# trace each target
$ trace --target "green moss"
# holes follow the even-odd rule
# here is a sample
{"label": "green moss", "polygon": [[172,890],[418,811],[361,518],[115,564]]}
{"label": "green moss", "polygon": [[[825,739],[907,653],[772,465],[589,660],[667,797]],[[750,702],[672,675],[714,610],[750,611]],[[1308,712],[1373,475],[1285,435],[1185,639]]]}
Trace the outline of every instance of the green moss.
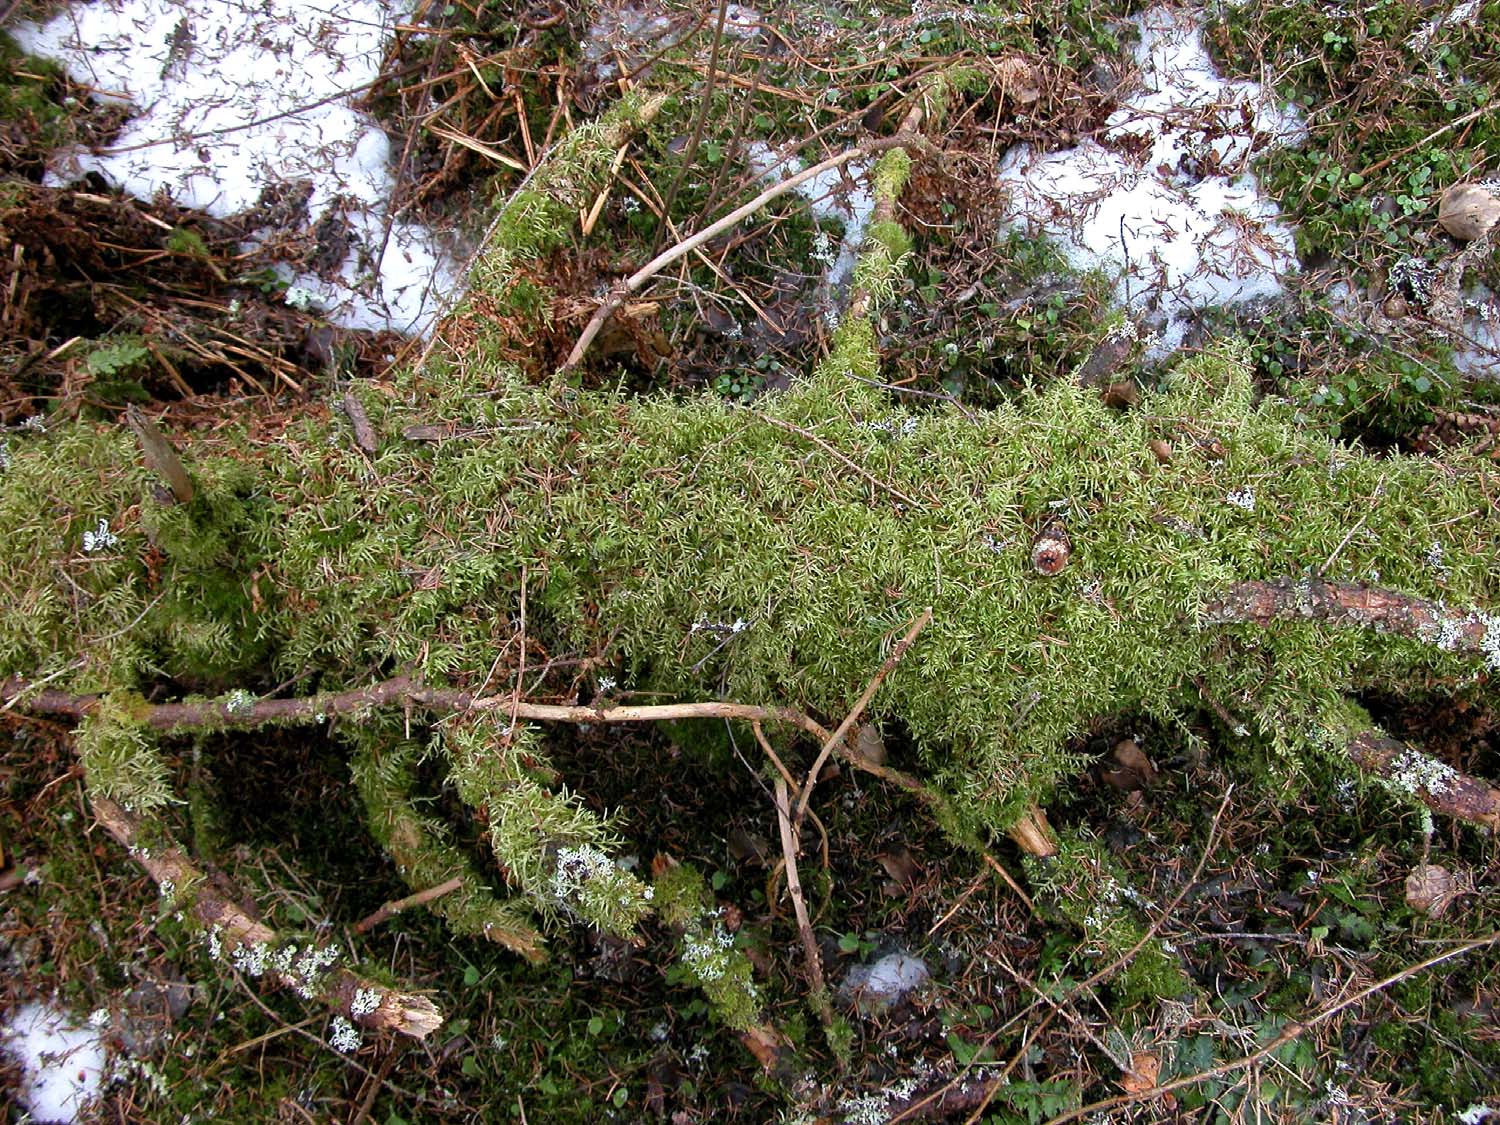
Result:
{"label": "green moss", "polygon": [[1066,837],[1056,856],[1045,859],[1027,859],[1028,872],[1039,890],[1062,916],[1082,930],[1088,953],[1101,965],[1109,965],[1129,954],[1111,983],[1122,1011],[1142,1003],[1184,997],[1192,988],[1179,960],[1156,939],[1147,940],[1131,955],[1130,951],[1147,936],[1142,900],[1096,841]]}
{"label": "green moss", "polygon": [[871,176],[873,198],[878,202],[893,203],[897,201],[909,178],[912,167],[911,156],[902,148],[894,148],[883,154],[877,161]]}
{"label": "green moss", "polygon": [[366,809],[367,821],[377,840],[396,863],[398,872],[415,893],[439,886],[456,877],[462,885],[427,905],[442,916],[456,933],[491,939],[533,961],[544,957],[541,938],[527,921],[525,908],[500,900],[485,888],[483,879],[451,841],[449,829],[439,820],[422,814],[415,803],[415,767],[421,749],[414,743],[379,744],[377,739],[367,738],[351,764],[351,772]]}
{"label": "green moss", "polygon": [[538,778],[550,773],[536,728],[509,729],[484,720],[448,727],[442,740],[442,751],[451,763],[451,778],[462,800],[486,814],[490,846],[513,884],[523,891],[537,910],[581,919],[616,935],[627,935],[650,910],[647,889],[639,879],[613,861],[608,853],[618,842],[606,823],[563,789],[555,792]]}
{"label": "green moss", "polygon": [[[58,100],[63,81],[63,71],[56,63],[27,55],[20,50],[8,34],[0,33],[0,118],[28,136],[31,148],[38,154],[43,154],[66,142],[71,134],[68,111]],[[0,215],[5,209],[5,203],[0,199]]]}
{"label": "green moss", "polygon": [[121,691],[104,696],[93,712],[80,723],[76,738],[76,745],[90,791],[110,799],[133,812],[148,813],[172,802],[167,768],[158,751],[154,734],[141,725],[136,715],[142,702],[139,697]]}

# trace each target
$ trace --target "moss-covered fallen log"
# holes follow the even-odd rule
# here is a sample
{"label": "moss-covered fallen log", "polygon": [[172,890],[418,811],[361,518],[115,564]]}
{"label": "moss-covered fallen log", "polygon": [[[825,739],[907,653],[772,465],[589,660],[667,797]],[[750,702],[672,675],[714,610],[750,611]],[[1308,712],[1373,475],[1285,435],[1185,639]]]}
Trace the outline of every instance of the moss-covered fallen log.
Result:
{"label": "moss-covered fallen log", "polygon": [[[547,299],[517,265],[558,245],[579,197],[622,136],[619,121],[581,130],[502,212],[469,302],[422,364],[388,385],[351,388],[362,409],[312,412],[273,432],[245,426],[174,438],[193,487],[185,504],[158,488],[125,426],[79,421],[11,438],[0,499],[0,669],[12,703],[85,714],[79,744],[92,791],[147,813],[171,798],[156,740],[179,726],[320,720],[339,713],[372,828],[420,889],[457,877],[463,888],[434,902],[460,928],[537,956],[531,912],[627,932],[652,910],[652,888],[609,859],[617,832],[571,797],[528,719],[593,701],[598,717],[635,698],[730,701],[805,732],[839,724],[910,621],[931,608],[931,621],[869,702],[868,718],[904,732],[936,814],[955,839],[972,845],[1019,827],[1080,769],[1074,742],[1098,717],[1129,712],[1174,724],[1209,701],[1289,770],[1311,755],[1347,757],[1349,693],[1489,685],[1500,660],[1500,576],[1494,568],[1494,465],[1455,451],[1441,460],[1370,454],[1308,427],[1289,405],[1259,396],[1232,345],[1180,364],[1136,409],[1120,413],[1081,385],[1038,386],[997,410],[904,409],[865,380],[877,373],[873,313],[900,260],[899,229],[877,231],[856,281],[869,307],[840,327],[829,355],[802,384],[749,410],[708,397],[652,401],[531,381],[496,356],[515,353],[515,329]],[[478,810],[513,903],[447,852],[441,831],[410,816],[410,764],[418,754],[439,759],[464,803]],[[526,662],[532,650],[582,654],[565,678]],[[905,153],[882,157],[880,191],[899,192]],[[446,705],[449,722],[411,720],[397,704]],[[287,680],[298,683],[298,700],[259,697]]]}

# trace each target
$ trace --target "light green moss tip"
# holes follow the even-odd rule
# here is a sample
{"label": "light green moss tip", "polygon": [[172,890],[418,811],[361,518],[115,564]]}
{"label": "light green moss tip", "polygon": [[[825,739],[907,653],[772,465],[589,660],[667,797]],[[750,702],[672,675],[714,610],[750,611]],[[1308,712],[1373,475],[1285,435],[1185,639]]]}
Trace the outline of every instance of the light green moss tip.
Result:
{"label": "light green moss tip", "polygon": [[887,151],[877,160],[872,177],[872,194],[877,202],[885,201],[893,203],[898,200],[909,178],[913,163],[911,158],[904,148],[897,147]]}

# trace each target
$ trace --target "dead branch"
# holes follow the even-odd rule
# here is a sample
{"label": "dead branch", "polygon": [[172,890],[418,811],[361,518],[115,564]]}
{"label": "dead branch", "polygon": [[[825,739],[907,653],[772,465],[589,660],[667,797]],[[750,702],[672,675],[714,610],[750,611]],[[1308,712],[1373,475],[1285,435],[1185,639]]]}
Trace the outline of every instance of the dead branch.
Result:
{"label": "dead branch", "polygon": [[364,934],[390,918],[410,908],[433,901],[462,887],[464,880],[462,876],[455,876],[438,885],[419,891],[398,900],[388,901],[354,926],[354,932]]}
{"label": "dead branch", "polygon": [[933,612],[930,606],[911,623],[904,637],[899,641],[871,679],[853,707],[832,734],[828,736],[808,772],[796,805],[794,824],[799,830],[822,767],[838,745],[845,743],[846,737],[866,708],[881,684],[900,661],[917,636],[932,620]]}
{"label": "dead branch", "polygon": [[1480,612],[1449,609],[1441,603],[1383,588],[1317,578],[1239,582],[1208,603],[1203,612],[1207,624],[1266,623],[1277,620],[1316,620],[1408,636],[1456,652],[1495,654],[1500,648],[1500,623]]}
{"label": "dead branch", "polygon": [[1412,794],[1432,811],[1492,829],[1500,829],[1500,790],[1404,743],[1369,730],[1356,736],[1345,747],[1349,756],[1360,768],[1385,780],[1395,787]]}
{"label": "dead branch", "polygon": [[[926,99],[919,95],[913,101],[897,131],[897,135],[914,135],[920,129],[926,107]],[[881,198],[876,202],[866,229],[873,229],[882,224],[894,221],[898,200],[893,196]],[[846,315],[852,319],[862,319],[869,313],[872,294],[867,286],[857,286],[851,294]]]}
{"label": "dead branch", "polygon": [[796,859],[800,845],[794,833],[788,785],[784,780],[778,777],[775,782],[776,811],[785,867],[788,894],[792,901],[807,968],[812,1005],[827,1029],[832,1027],[833,1017],[823,973],[821,956],[803,895]]}
{"label": "dead branch", "polygon": [[[141,819],[109,799],[95,795],[90,798],[98,820],[162,888],[191,897],[190,913],[206,932],[214,935],[225,951],[245,950],[247,964],[251,954],[265,950],[263,978],[306,995],[313,983],[293,968],[281,969],[271,955],[284,944],[277,933],[236,904],[244,898],[236,891],[218,886],[223,880],[209,880],[176,843],[163,835],[154,824],[148,830]],[[441,1012],[428,997],[395,990],[336,965],[316,982],[316,994],[347,1019],[366,1028],[390,1030],[422,1040],[444,1021]]]}
{"label": "dead branch", "polygon": [[857,159],[890,149],[920,142],[919,138],[899,135],[867,141],[808,168],[771,186],[747,203],[658,255],[634,274],[617,285],[609,297],[599,308],[583,330],[562,367],[565,371],[578,365],[608,320],[627,298],[637,292],[656,274],[781,196],[825,172]]}

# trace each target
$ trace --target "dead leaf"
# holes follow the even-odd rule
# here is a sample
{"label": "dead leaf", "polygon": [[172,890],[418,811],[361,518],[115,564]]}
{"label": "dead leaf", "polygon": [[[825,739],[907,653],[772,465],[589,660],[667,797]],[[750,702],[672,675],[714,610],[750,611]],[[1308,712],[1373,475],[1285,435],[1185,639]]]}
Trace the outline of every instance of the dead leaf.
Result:
{"label": "dead leaf", "polygon": [[1036,66],[1021,56],[1011,55],[995,62],[995,71],[1001,94],[1022,105],[1028,105],[1040,99],[1041,92]]}
{"label": "dead leaf", "polygon": [[871,723],[862,723],[856,729],[854,740],[854,752],[859,758],[876,765],[884,765],[887,760],[886,747],[878,727]]}
{"label": "dead leaf", "polygon": [[914,883],[919,867],[907,848],[899,845],[890,849],[887,853],[877,856],[877,860],[890,878],[900,887],[908,887]]}
{"label": "dead leaf", "polygon": [[727,847],[730,857],[738,864],[751,864],[763,867],[769,864],[771,853],[770,845],[764,838],[739,827],[735,827],[730,831],[727,841]]}
{"label": "dead leaf", "polygon": [[1157,771],[1147,755],[1142,751],[1138,743],[1131,739],[1125,739],[1116,744],[1111,756],[1112,760],[1101,767],[1101,777],[1108,784],[1123,791],[1136,791],[1148,787],[1155,779]]}
{"label": "dead leaf", "polygon": [[1414,868],[1405,880],[1405,901],[1414,911],[1432,918],[1440,917],[1447,909],[1456,895],[1454,876],[1444,867],[1434,864],[1422,864]]}
{"label": "dead leaf", "polygon": [[1138,1052],[1132,1056],[1130,1068],[1124,1072],[1121,1082],[1122,1087],[1128,1094],[1139,1094],[1156,1086],[1160,1070],[1160,1060],[1157,1055],[1147,1052]]}

